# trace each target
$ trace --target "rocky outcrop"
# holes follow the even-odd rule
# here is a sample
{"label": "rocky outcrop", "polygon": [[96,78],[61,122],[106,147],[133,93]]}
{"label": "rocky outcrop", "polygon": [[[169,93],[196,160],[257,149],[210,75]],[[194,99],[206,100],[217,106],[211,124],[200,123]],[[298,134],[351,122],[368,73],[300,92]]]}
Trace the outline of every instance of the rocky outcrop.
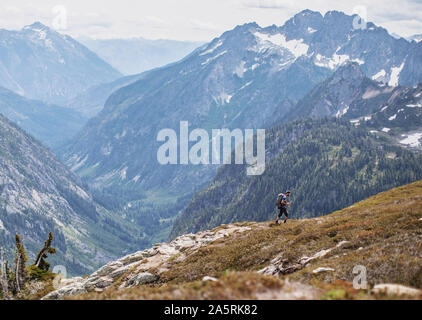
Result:
{"label": "rocky outcrop", "polygon": [[422,290],[417,289],[402,285],[398,284],[376,284],[372,290],[372,293],[377,294],[384,294],[388,296],[399,296],[416,297],[422,298]]}
{"label": "rocky outcrop", "polygon": [[[80,277],[61,281],[61,287],[45,296],[43,299],[48,300],[53,300],[62,299],[67,296],[72,296],[93,291],[99,292],[114,285],[121,289],[157,282],[160,278],[160,274],[168,270],[168,266],[171,261],[175,259],[182,260],[190,253],[212,242],[221,238],[227,237],[235,233],[239,233],[250,230],[250,227],[243,227],[230,225],[210,231],[201,232],[197,234],[190,234],[181,236],[169,243],[157,244],[152,248],[126,256],[116,261],[111,262],[101,268],[89,276],[85,278]],[[210,277],[208,280],[213,281]]]}
{"label": "rocky outcrop", "polygon": [[[304,256],[294,263],[290,263],[287,259],[283,259],[282,255],[278,256],[271,261],[270,265],[258,271],[260,273],[270,275],[274,275],[281,274],[285,275],[288,274],[293,273],[302,269],[313,260],[324,257],[325,256],[334,250],[341,248],[349,244],[349,241],[342,241],[332,248],[322,250],[309,257]],[[318,272],[322,272],[320,269]]]}

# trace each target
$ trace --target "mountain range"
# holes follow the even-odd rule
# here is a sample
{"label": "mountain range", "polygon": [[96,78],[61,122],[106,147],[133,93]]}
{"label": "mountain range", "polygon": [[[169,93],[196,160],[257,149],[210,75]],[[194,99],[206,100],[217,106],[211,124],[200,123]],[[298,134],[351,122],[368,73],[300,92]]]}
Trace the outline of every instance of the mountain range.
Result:
{"label": "mountain range", "polygon": [[[421,144],[418,140],[422,138],[422,84],[412,87],[391,87],[366,77],[358,63],[349,62],[337,69],[334,74],[317,86],[296,105],[295,112],[287,117],[289,124],[272,128],[266,143],[267,168],[264,175],[256,178],[247,176],[243,166],[229,165],[221,169],[209,186],[197,193],[187,207],[176,220],[172,234],[174,236],[235,221],[243,220],[252,215],[258,221],[269,219],[274,213],[274,201],[271,196],[289,188],[296,191],[295,200],[301,205],[292,208],[293,215],[300,218],[316,216],[348,205],[364,197],[419,178],[421,172],[418,163],[421,159],[410,152],[402,151],[393,145],[405,146],[411,149],[421,149]],[[295,122],[296,118],[309,119],[337,119],[345,124],[318,122]],[[319,192],[323,193],[321,200],[313,203]],[[339,144],[338,137],[345,142]],[[273,177],[282,177],[279,181]],[[290,172],[283,176],[283,171]],[[364,177],[359,175],[365,171]],[[398,175],[393,174],[397,169]]]}
{"label": "mountain range", "polygon": [[287,118],[291,120],[298,118],[313,118],[332,117],[348,119],[356,125],[364,124],[372,129],[372,133],[386,136],[407,147],[421,149],[421,144],[418,140],[422,138],[422,83],[411,87],[398,86],[394,87],[373,80],[365,76],[357,63],[348,63],[340,68],[329,78],[317,86],[295,106],[296,113]]}
{"label": "mountain range", "polygon": [[393,86],[402,85],[414,85],[422,80],[420,52],[421,44],[391,37],[386,30],[371,23],[367,23],[367,29],[353,29],[353,17],[336,11],[327,12],[324,17],[320,13],[306,10],[294,16],[281,27],[273,26],[262,28],[254,23],[239,26],[195,51],[179,62],[150,72],[138,81],[117,91],[109,97],[101,114],[90,121],[62,154],[67,164],[91,184],[98,187],[111,185],[143,190],[159,190],[166,193],[176,189],[178,194],[193,192],[197,186],[210,181],[216,171],[217,166],[181,166],[165,167],[158,165],[155,157],[159,145],[156,141],[157,132],[165,128],[178,129],[180,120],[189,121],[192,128],[256,128],[269,127],[285,115],[296,113],[296,103],[343,64],[352,61],[357,62],[366,76]]}
{"label": "mountain range", "polygon": [[67,108],[72,109],[78,112],[84,116],[88,118],[92,118],[96,116],[101,112],[104,107],[105,103],[110,95],[115,91],[132,83],[142,78],[148,71],[144,73],[122,77],[115,80],[111,82],[104,83],[89,87],[77,95],[67,100],[64,104]]}
{"label": "mountain range", "polygon": [[[0,111],[27,131],[29,135],[2,116],[0,188],[4,203],[0,218],[0,238],[11,246],[15,230],[22,233],[32,255],[51,229],[57,234],[58,254],[55,261],[67,261],[73,274],[86,273],[100,264],[135,248],[142,249],[167,238],[241,220],[263,221],[274,216],[274,195],[287,188],[296,190],[291,214],[299,218],[319,216],[344,207],[375,193],[422,178],[421,145],[422,43],[393,37],[383,28],[368,22],[364,29],[354,27],[355,17],[334,10],[324,14],[305,9],[280,26],[261,27],[254,22],[238,26],[196,49],[181,60],[161,67],[126,77],[83,45],[38,23],[16,31],[0,30],[0,87]],[[161,165],[157,160],[157,151],[161,144],[156,137],[161,129],[173,129],[178,132],[181,121],[188,121],[190,129],[267,129],[266,171],[262,176],[247,177],[245,165]],[[64,164],[30,135],[53,148]]]}
{"label": "mountain range", "polygon": [[122,76],[120,72],[113,68],[94,53],[68,35],[63,35],[41,23],[37,22],[18,31],[0,30],[0,86],[4,87],[28,98],[35,99],[51,103],[61,104],[71,97],[75,96],[87,88],[101,83],[110,82]]}
{"label": "mountain range", "polygon": [[50,104],[45,103],[41,101],[28,99],[13,92],[7,89],[0,87],[0,113],[17,124],[23,129],[47,146],[53,148],[60,146],[72,138],[81,129],[88,119],[78,112],[71,109]]}
{"label": "mountain range", "polygon": [[94,52],[105,61],[125,75],[131,75],[141,73],[145,71],[160,67],[177,61],[183,58],[195,49],[203,44],[202,42],[179,41],[171,40],[152,40],[141,38],[117,39],[102,39],[80,38],[77,40]]}
{"label": "mountain range", "polygon": [[[366,29],[354,29],[354,17],[335,11],[327,12],[324,16],[317,12],[305,10],[296,15],[280,27],[274,26],[263,28],[254,23],[238,26],[199,48],[179,62],[148,72],[138,80],[117,90],[107,99],[104,109],[84,127],[74,140],[61,150],[60,157],[93,188],[100,190],[124,190],[131,193],[131,205],[136,204],[136,193],[141,200],[146,198],[155,203],[174,203],[168,199],[182,197],[188,201],[193,194],[208,185],[215,175],[219,165],[161,166],[156,159],[160,144],[157,140],[157,133],[162,129],[173,129],[178,133],[180,121],[188,121],[191,128],[202,128],[208,131],[215,128],[270,128],[276,124],[314,114],[318,116],[336,116],[339,111],[351,117],[365,117],[374,112],[393,112],[397,107],[381,110],[376,95],[363,90],[384,90],[382,103],[394,98],[396,92],[407,90],[422,81],[422,44],[392,37],[384,28],[368,23]],[[318,91],[324,85],[335,92],[337,106],[327,109]],[[362,98],[346,113],[346,106],[357,99],[355,95]],[[334,74],[337,69],[348,65],[353,67],[343,68],[343,73]],[[323,81],[339,82],[337,87]],[[418,112],[418,108],[407,108],[409,112]],[[360,102],[367,100],[366,104],[360,108]],[[350,76],[351,80],[341,81]],[[372,131],[384,129],[376,127]],[[174,210],[173,215],[177,215],[178,210]]]}

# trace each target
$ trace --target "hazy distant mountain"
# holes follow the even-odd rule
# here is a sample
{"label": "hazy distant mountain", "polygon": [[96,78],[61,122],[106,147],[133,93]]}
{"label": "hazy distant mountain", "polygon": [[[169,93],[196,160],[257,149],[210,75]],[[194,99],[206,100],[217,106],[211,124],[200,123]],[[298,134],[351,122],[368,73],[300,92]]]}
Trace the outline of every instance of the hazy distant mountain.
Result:
{"label": "hazy distant mountain", "polygon": [[[27,134],[16,125],[0,115],[0,244],[8,253],[8,257],[11,261],[15,231],[20,234],[29,253],[29,258],[33,261],[37,252],[42,246],[51,230],[55,235],[54,246],[58,249],[57,253],[48,259],[54,264],[64,265],[69,273],[83,275],[122,253],[134,250],[137,232],[128,224],[115,217],[95,202],[77,177],[65,166],[57,160],[53,153]],[[130,233],[131,237],[126,236]]]}
{"label": "hazy distant mountain", "polygon": [[73,109],[82,114],[86,117],[90,118],[96,116],[103,108],[106,101],[111,94],[115,91],[123,87],[135,82],[145,76],[144,72],[143,74],[139,74],[120,78],[112,82],[97,85],[88,88],[78,95],[70,99],[64,103],[67,107]]}
{"label": "hazy distant mountain", "polygon": [[418,35],[414,35],[408,38],[409,41],[413,41],[420,42],[422,41],[422,34],[416,34]]}
{"label": "hazy distant mountain", "polygon": [[71,109],[48,104],[35,100],[31,100],[23,97],[7,89],[0,87],[0,113],[7,117],[47,146],[52,148],[57,147],[73,137],[86,123],[87,118],[78,112]]}
{"label": "hazy distant mountain", "polygon": [[294,16],[281,27],[273,26],[262,28],[254,23],[239,26],[200,48],[182,60],[169,66],[152,71],[136,82],[115,92],[108,100],[102,113],[90,122],[67,149],[64,156],[70,166],[76,166],[76,171],[96,186],[128,186],[145,190],[159,188],[176,190],[179,195],[183,191],[192,192],[196,185],[211,180],[217,167],[209,166],[162,166],[157,163],[156,153],[160,144],[156,142],[157,132],[164,128],[178,129],[179,121],[188,120],[192,128],[248,128],[267,127],[287,114],[293,114],[297,111],[291,108],[317,84],[323,81],[339,67],[349,61],[357,62],[366,76],[393,86],[400,84],[414,85],[422,80],[422,59],[420,55],[422,44],[394,38],[384,29],[368,22],[366,30],[354,29],[353,24],[354,17],[335,11],[327,12],[324,17],[319,13],[306,10]]}
{"label": "hazy distant mountain", "polygon": [[121,39],[114,39],[100,40],[85,38],[77,39],[115,68],[125,74],[137,74],[147,70],[163,66],[181,59],[198,47],[204,43],[199,42],[178,41],[168,40],[150,40],[141,38]]}
{"label": "hazy distant mountain", "polygon": [[38,22],[17,31],[0,30],[0,85],[27,97],[60,104],[69,98],[94,85],[112,81],[118,78],[121,74],[84,46],[70,37],[59,33]]}

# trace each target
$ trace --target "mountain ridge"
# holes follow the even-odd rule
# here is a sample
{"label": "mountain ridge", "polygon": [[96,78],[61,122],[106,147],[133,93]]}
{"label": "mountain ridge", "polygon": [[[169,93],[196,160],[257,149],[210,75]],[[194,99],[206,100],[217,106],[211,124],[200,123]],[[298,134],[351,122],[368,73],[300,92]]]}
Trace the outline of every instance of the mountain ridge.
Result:
{"label": "mountain ridge", "polygon": [[208,186],[197,192],[175,221],[170,239],[185,233],[208,229],[226,223],[241,221],[250,216],[257,221],[264,221],[276,217],[275,200],[276,195],[288,189],[292,190],[294,195],[290,215],[300,218],[309,217],[339,209],[371,195],[399,185],[417,180],[422,178],[421,155],[392,145],[388,140],[372,135],[364,125],[356,127],[343,119],[328,119],[314,120],[307,119],[295,121],[288,125],[282,124],[267,131],[266,144],[266,171],[260,176],[246,176],[246,165],[227,164],[221,167],[212,181]]}
{"label": "mountain ridge", "polygon": [[[135,300],[142,299],[153,300],[186,299],[190,300],[227,299],[382,299],[389,295],[401,299],[420,299],[422,295],[422,284],[420,258],[422,239],[419,231],[422,223],[422,181],[417,182],[384,192],[329,215],[312,219],[291,220],[284,225],[250,222],[222,225],[212,230],[183,235],[169,243],[162,243],[144,251],[137,252],[110,263],[86,278],[66,279],[61,288],[48,294],[44,299],[87,299],[102,300],[123,299]],[[363,266],[367,273],[368,288],[353,288],[352,282],[356,276],[354,269],[356,265]]]}
{"label": "mountain ridge", "polygon": [[83,126],[88,119],[78,112],[71,109],[50,104],[44,103],[40,101],[28,99],[13,92],[7,89],[0,87],[0,111],[4,116],[13,121],[36,138],[51,148],[59,147],[66,141],[70,140]]}
{"label": "mountain ridge", "polygon": [[17,31],[0,30],[0,85],[27,97],[52,103],[61,104],[68,98],[77,94],[87,87],[92,85],[111,81],[122,75],[110,66],[87,48],[69,36],[61,34],[38,22],[36,22]]}
{"label": "mountain ridge", "polygon": [[[185,199],[207,185],[215,175],[219,165],[162,166],[158,163],[156,155],[160,145],[156,138],[160,129],[172,129],[178,132],[180,121],[188,121],[191,128],[201,128],[207,130],[225,128],[229,129],[268,128],[296,112],[295,105],[309,93],[315,86],[328,78],[340,67],[349,62],[356,62],[367,77],[389,84],[394,88],[407,83],[414,85],[421,80],[422,74],[418,69],[422,62],[418,55],[420,44],[392,37],[386,30],[368,22],[366,30],[354,29],[353,24],[354,17],[338,12],[329,12],[323,16],[307,10],[296,15],[282,26],[259,27],[256,23],[246,24],[225,32],[180,61],[150,72],[141,79],[115,91],[107,100],[101,113],[90,121],[76,137],[61,150],[60,157],[94,189],[118,190],[133,193],[133,197],[126,204],[132,206],[141,202],[167,203],[171,209],[174,199],[181,196]],[[136,201],[136,194],[147,197],[145,201]],[[173,212],[172,220],[178,213],[179,208]]]}
{"label": "mountain ridge", "polygon": [[[271,126],[271,120],[279,114],[287,112],[316,85],[346,61],[357,61],[366,75],[371,76],[385,70],[385,81],[395,84],[411,82],[422,74],[416,71],[408,73],[404,57],[409,55],[405,51],[413,46],[403,39],[398,40],[388,35],[384,29],[369,23],[366,30],[352,30],[353,17],[337,12],[329,12],[324,16],[314,12],[309,19],[311,11],[305,11],[296,15],[281,27],[273,26],[261,28],[255,23],[244,24],[224,33],[180,62],[150,73],[145,78],[116,91],[108,98],[101,116],[90,123],[84,133],[78,136],[62,156],[72,167],[82,159],[88,158],[79,169],[89,173],[86,178],[94,182],[128,167],[128,177],[145,176],[142,180],[138,179],[135,185],[144,184],[146,188],[159,187],[149,176],[136,161],[129,161],[125,164],[117,163],[113,154],[105,157],[97,156],[107,148],[121,148],[121,141],[115,142],[114,136],[126,131],[126,139],[131,138],[152,150],[154,146],[146,141],[154,140],[150,121],[156,126],[175,129],[179,121],[170,121],[176,118],[207,129],[214,127],[241,128]],[[382,48],[375,46],[376,40],[383,37],[387,39]],[[201,169],[199,175],[209,176],[214,170]],[[152,110],[159,110],[164,118],[153,118]],[[151,132],[148,137],[138,131],[137,126],[145,126],[144,131]],[[137,125],[126,118],[139,118]],[[333,23],[341,23],[341,29],[333,28]],[[125,184],[129,182],[120,182],[114,177],[112,183]],[[386,52],[391,52],[392,58],[384,59]],[[110,127],[111,133],[103,132],[106,125]],[[315,32],[307,30],[311,26],[318,28]],[[122,149],[131,154],[138,151]],[[143,161],[152,162],[153,158]],[[329,36],[334,40],[328,41]]]}
{"label": "mountain ridge", "polygon": [[[15,233],[20,234],[25,245],[30,259],[34,259],[36,254],[44,242],[49,232],[53,232],[55,239],[56,254],[51,257],[51,262],[57,265],[65,265],[69,274],[76,275],[85,273],[114,258],[123,251],[132,249],[138,238],[135,229],[97,204],[78,177],[59,161],[54,154],[35,139],[26,133],[15,124],[0,114],[0,196],[1,200],[0,211],[0,235],[1,243],[6,251],[6,257],[11,259]],[[127,233],[132,233],[132,239],[127,238]]]}
{"label": "mountain ridge", "polygon": [[116,39],[100,39],[82,38],[77,40],[79,41],[102,58],[119,71],[126,75],[138,74],[155,68],[160,67],[179,60],[203,44],[203,42],[181,41],[161,39],[157,40],[150,40],[142,38]]}

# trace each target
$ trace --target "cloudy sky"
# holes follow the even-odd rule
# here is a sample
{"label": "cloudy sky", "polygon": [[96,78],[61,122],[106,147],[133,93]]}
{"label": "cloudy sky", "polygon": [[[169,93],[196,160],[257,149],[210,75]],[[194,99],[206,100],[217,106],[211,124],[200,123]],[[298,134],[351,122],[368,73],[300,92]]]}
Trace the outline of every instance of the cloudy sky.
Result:
{"label": "cloudy sky", "polygon": [[356,1],[344,0],[222,0],[156,0],[150,1],[140,0],[36,0],[0,0],[0,28],[11,29],[19,29],[28,24],[38,21],[76,37],[109,38],[118,38],[141,37],[152,39],[167,39],[208,41],[236,25],[254,21],[263,26],[275,24],[281,25],[294,14],[306,8],[324,13],[330,10],[339,10],[350,14],[357,13],[367,16],[367,20],[384,27],[389,31],[405,37],[422,33],[422,0],[360,0]]}

